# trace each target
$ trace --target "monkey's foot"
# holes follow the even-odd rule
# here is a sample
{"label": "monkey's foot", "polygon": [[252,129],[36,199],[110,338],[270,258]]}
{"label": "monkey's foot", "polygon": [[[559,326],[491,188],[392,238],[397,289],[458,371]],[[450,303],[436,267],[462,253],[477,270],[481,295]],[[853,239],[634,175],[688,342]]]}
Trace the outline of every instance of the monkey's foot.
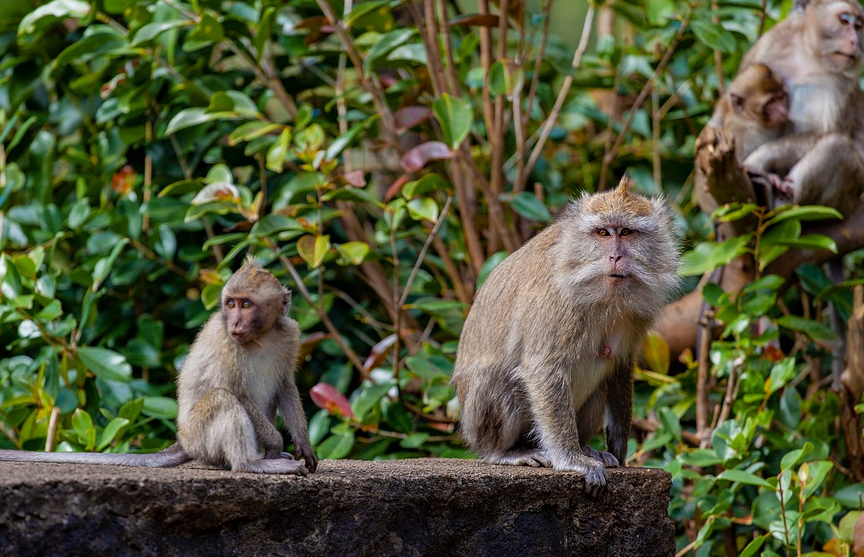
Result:
{"label": "monkey's foot", "polygon": [[489,456],[483,457],[483,461],[490,464],[523,466],[538,467],[551,467],[551,463],[542,449],[519,449],[508,451],[498,456]]}
{"label": "monkey's foot", "polygon": [[585,455],[602,463],[606,467],[619,467],[620,463],[617,458],[607,451],[600,451],[588,446],[584,446],[582,449]]}
{"label": "monkey's foot", "polygon": [[584,475],[585,479],[585,488],[589,495],[595,496],[605,491],[607,482],[607,475],[603,463],[597,459],[590,457],[586,454],[574,455],[567,454],[561,455],[560,462],[558,459],[552,463],[552,467],[557,470],[562,470],[573,471]]}

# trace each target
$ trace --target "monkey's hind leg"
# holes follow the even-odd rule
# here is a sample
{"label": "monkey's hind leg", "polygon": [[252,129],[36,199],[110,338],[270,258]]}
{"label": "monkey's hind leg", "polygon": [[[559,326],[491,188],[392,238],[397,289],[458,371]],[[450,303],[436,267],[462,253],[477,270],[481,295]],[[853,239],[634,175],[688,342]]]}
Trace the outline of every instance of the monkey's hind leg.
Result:
{"label": "monkey's hind leg", "polygon": [[193,442],[184,444],[184,448],[200,460],[209,464],[228,464],[232,471],[266,474],[280,474],[307,475],[307,471],[302,462],[284,458],[280,454],[278,458],[261,458],[265,448],[259,446],[257,431],[247,408],[243,404],[233,393],[224,389],[214,389],[199,401],[196,407],[210,408],[210,411],[199,416],[196,431],[189,431],[187,435]]}
{"label": "monkey's hind leg", "polygon": [[522,465],[536,467],[547,467],[551,464],[540,448],[532,447],[529,438],[531,421],[524,409],[528,407],[523,390],[519,384],[494,372],[475,373],[475,378],[464,400],[460,432],[470,448],[479,454],[483,462],[502,465]]}

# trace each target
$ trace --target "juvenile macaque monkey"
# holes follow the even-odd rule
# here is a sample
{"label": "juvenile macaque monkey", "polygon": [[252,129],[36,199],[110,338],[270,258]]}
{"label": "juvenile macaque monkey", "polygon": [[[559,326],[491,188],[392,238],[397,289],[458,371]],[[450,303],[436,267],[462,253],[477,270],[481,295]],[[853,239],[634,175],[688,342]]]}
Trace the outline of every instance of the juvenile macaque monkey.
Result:
{"label": "juvenile macaque monkey", "polygon": [[[178,380],[178,426],[177,443],[162,451],[152,454],[35,453],[9,450],[0,450],[0,460],[123,465],[151,467],[170,467],[192,460],[241,472],[305,475],[316,470],[317,461],[308,439],[307,426],[294,376],[299,346],[299,329],[295,321],[287,317],[292,296],[273,275],[250,259],[228,280],[221,294],[221,309],[214,313],[199,333],[182,367]],[[282,452],[284,440],[274,424],[278,407],[295,443],[295,456]]]}
{"label": "juvenile macaque monkey", "polygon": [[[561,218],[503,261],[486,280],[469,313],[460,340],[453,378],[462,409],[460,432],[469,447],[487,463],[556,468],[584,473],[589,492],[595,494],[606,486],[605,466],[624,465],[632,414],[633,365],[648,330],[676,285],[679,260],[670,209],[660,200],[650,200],[631,191],[626,177],[614,191],[584,196],[567,207]],[[607,451],[591,449],[587,442],[605,420]]]}
{"label": "juvenile macaque monkey", "polygon": [[[730,135],[734,141],[736,157],[740,164],[759,146],[771,140],[779,138],[790,131],[789,120],[789,100],[787,88],[780,77],[767,66],[763,64],[752,64],[737,75],[726,92],[718,101],[707,127]],[[704,211],[710,214],[719,206],[707,190],[704,177],[697,164],[697,172],[695,181],[697,200]],[[699,140],[703,140],[704,131]]]}
{"label": "juvenile macaque monkey", "polygon": [[754,183],[768,184],[777,192],[779,203],[816,204],[831,206],[847,215],[856,205],[864,185],[864,99],[858,81],[864,58],[864,11],[856,0],[798,0],[795,12],[760,38],[744,58],[742,69],[759,63],[768,65],[783,78],[789,88],[791,101],[789,114],[793,127],[791,134],[765,144],[752,152],[743,162]]}

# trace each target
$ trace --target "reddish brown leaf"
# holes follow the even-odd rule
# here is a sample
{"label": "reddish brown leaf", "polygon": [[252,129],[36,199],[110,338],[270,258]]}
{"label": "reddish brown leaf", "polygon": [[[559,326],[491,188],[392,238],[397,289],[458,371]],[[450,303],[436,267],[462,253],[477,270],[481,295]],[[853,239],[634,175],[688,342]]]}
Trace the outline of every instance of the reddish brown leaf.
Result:
{"label": "reddish brown leaf", "polygon": [[396,342],[398,337],[395,333],[386,337],[377,343],[373,348],[363,365],[363,370],[367,374],[380,365],[385,360],[386,356]]}
{"label": "reddish brown leaf", "polygon": [[402,188],[410,179],[408,175],[403,175],[393,182],[387,190],[384,198],[385,202],[392,200],[395,196],[399,194]]}
{"label": "reddish brown leaf", "polygon": [[861,514],[856,520],[853,530],[853,548],[855,557],[864,557],[864,514]]}
{"label": "reddish brown leaf", "polygon": [[483,27],[497,28],[499,19],[497,14],[470,14],[456,18],[448,23],[451,27],[456,26]]}
{"label": "reddish brown leaf", "polygon": [[310,396],[315,404],[321,408],[332,414],[337,412],[346,417],[354,419],[354,415],[349,402],[346,397],[330,384],[322,382],[317,384],[310,389]]}
{"label": "reddish brown leaf", "polygon": [[394,117],[398,132],[402,132],[423,122],[429,119],[433,114],[431,108],[420,106],[402,107],[395,112]]}
{"label": "reddish brown leaf", "polygon": [[124,195],[128,193],[132,188],[136,175],[134,170],[130,165],[126,165],[113,175],[112,180],[112,189],[119,194]]}
{"label": "reddish brown leaf", "polygon": [[415,172],[420,170],[426,166],[430,161],[451,159],[456,155],[456,152],[451,150],[444,142],[431,141],[419,145],[406,153],[401,160],[401,166],[407,172]]}
{"label": "reddish brown leaf", "polygon": [[356,170],[348,173],[340,177],[340,180],[347,184],[351,186],[360,188],[366,186],[365,173],[361,170]]}

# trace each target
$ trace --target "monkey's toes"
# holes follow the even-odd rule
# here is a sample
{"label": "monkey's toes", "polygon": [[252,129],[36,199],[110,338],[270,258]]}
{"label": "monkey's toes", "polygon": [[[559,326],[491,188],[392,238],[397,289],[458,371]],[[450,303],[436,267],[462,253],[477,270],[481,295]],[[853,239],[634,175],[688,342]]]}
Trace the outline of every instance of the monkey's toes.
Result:
{"label": "monkey's toes", "polygon": [[586,490],[592,497],[601,494],[606,490],[607,484],[607,476],[604,468],[599,466],[596,467],[592,466],[585,469],[585,478]]}
{"label": "monkey's toes", "polygon": [[610,453],[606,451],[600,451],[588,446],[583,447],[583,454],[600,462],[606,467],[619,467],[620,463],[618,459]]}

